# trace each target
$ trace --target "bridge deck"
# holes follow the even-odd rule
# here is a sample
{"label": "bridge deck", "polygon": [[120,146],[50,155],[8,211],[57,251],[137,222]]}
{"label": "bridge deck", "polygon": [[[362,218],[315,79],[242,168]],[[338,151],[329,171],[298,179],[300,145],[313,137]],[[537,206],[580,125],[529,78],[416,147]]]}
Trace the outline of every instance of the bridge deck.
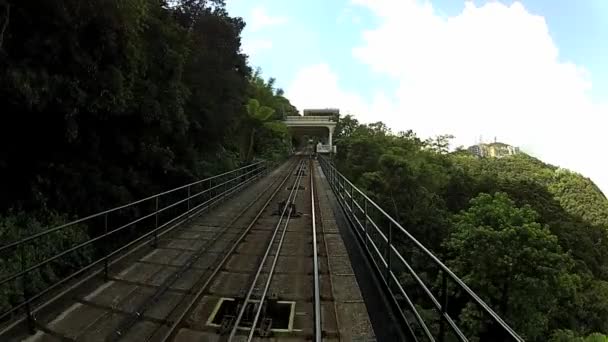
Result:
{"label": "bridge deck", "polygon": [[[40,330],[34,335],[26,337],[26,341],[111,341],[115,340],[134,341],[146,340],[153,341],[173,340],[178,341],[215,341],[227,335],[222,323],[221,313],[227,310],[221,303],[243,298],[268,245],[270,258],[274,260],[276,242],[270,245],[273,230],[280,220],[279,215],[274,215],[281,201],[287,198],[295,179],[293,163],[284,165],[214,209],[190,220],[161,239],[157,248],[136,258],[121,269],[113,269],[110,278],[90,293],[73,296],[66,309],[38,319],[37,324]],[[321,321],[324,340],[373,340],[374,336],[366,308],[343,241],[338,230],[326,191],[316,191],[315,202],[311,200],[309,177],[313,177],[315,187],[322,189],[328,187],[315,162],[309,169],[295,200],[296,209],[302,216],[292,218],[286,226],[284,243],[276,263],[276,271],[270,272],[268,264],[261,268],[260,280],[264,281],[272,273],[273,277],[269,289],[270,299],[291,306],[291,310],[268,314],[274,325],[270,340],[309,341],[314,335],[314,306],[312,224],[311,210],[314,204],[316,214],[322,317]],[[260,297],[263,286],[254,286],[252,292],[252,300]],[[285,328],[278,329],[279,320],[287,322]],[[236,337],[243,338],[246,329],[242,329]],[[276,197],[271,197],[276,188]]]}

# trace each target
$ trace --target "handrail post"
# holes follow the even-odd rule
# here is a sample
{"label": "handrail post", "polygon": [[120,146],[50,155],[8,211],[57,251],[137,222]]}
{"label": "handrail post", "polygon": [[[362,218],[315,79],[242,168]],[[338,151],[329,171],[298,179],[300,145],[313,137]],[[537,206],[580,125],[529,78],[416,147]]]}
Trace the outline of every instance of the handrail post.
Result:
{"label": "handrail post", "polygon": [[333,176],[334,182],[333,187],[334,185],[334,190],[338,191],[339,189],[339,180],[337,171],[334,167],[333,172]]}
{"label": "handrail post", "polygon": [[388,235],[387,242],[386,251],[386,255],[385,257],[387,261],[387,268],[386,272],[387,282],[390,290],[391,275],[392,269],[392,259],[391,255],[392,255],[391,251],[392,247],[392,222],[389,221]]}
{"label": "handrail post", "polygon": [[350,185],[350,195],[351,202],[350,204],[351,212],[355,217],[354,200],[354,191],[352,183]]}
{"label": "handrail post", "polygon": [[[26,272],[21,276],[23,296],[24,299],[27,318],[27,326],[29,334],[35,334],[35,321],[31,311],[29,289],[28,285],[29,281],[27,275],[29,274]],[[24,244],[20,244],[21,264],[21,271],[24,272],[27,267],[26,266]]]}
{"label": "handrail post", "polygon": [[335,168],[331,168],[332,186],[333,184],[334,190],[338,189],[338,187],[336,185],[336,170]]}
{"label": "handrail post", "polygon": [[208,181],[208,190],[206,194],[205,202],[207,202],[206,209],[210,208],[209,207],[209,203],[208,202],[213,196],[211,188],[212,188],[212,183],[210,178]]}
{"label": "handrail post", "polygon": [[104,259],[104,279],[106,282],[109,278],[108,261],[108,256],[110,252],[110,248],[106,245],[109,243],[108,234],[108,213],[105,213],[104,216],[104,247],[106,251]]}
{"label": "handrail post", "polygon": [[226,198],[228,194],[227,195],[229,184],[231,181],[230,179],[224,182],[224,191],[223,198]]}
{"label": "handrail post", "polygon": [[364,224],[365,243],[365,246],[367,250],[369,250],[368,233],[368,203],[367,199],[365,199],[364,204],[365,226]]}
{"label": "handrail post", "polygon": [[448,299],[447,279],[446,272],[442,271],[442,278],[441,297],[442,295],[441,312],[440,323],[438,340],[442,342],[444,341],[445,333],[445,319],[444,314],[447,313]]}
{"label": "handrail post", "polygon": [[191,186],[190,184],[187,188],[187,205],[188,219],[190,216],[190,211],[191,205],[190,201],[191,197]]}
{"label": "handrail post", "polygon": [[152,246],[155,248],[159,247],[158,246],[158,232],[157,232],[159,225],[159,196],[155,196],[155,224],[153,238],[153,242]]}

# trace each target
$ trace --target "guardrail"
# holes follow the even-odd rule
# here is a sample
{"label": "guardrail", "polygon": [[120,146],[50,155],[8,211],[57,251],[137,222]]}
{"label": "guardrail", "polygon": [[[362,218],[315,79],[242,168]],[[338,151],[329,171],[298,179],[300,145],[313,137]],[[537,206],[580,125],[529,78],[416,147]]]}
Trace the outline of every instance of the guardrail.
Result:
{"label": "guardrail", "polygon": [[328,116],[286,116],[284,121],[318,121],[335,122],[333,118]]}
{"label": "guardrail", "polygon": [[332,146],[330,145],[316,145],[316,152],[319,153],[331,153],[332,151]]}
{"label": "guardrail", "polygon": [[[26,319],[31,333],[34,329],[33,305],[54,290],[58,291],[60,287],[97,268],[108,279],[112,260],[129,248],[148,239],[153,247],[157,248],[159,236],[174,228],[189,218],[207,209],[265,174],[268,168],[267,162],[262,161],[256,163],[159,193],[149,197],[63,224],[0,246],[0,260],[6,264],[21,264],[18,271],[8,274],[0,269],[0,294],[12,293],[11,289],[21,288],[21,292],[9,308],[0,312],[0,323],[13,319]],[[87,250],[96,259],[69,272],[63,270],[60,279],[39,288],[35,294],[31,291],[30,281],[36,272],[59,266],[66,267],[64,258],[71,255],[79,257]],[[63,234],[72,229],[79,229],[87,231],[102,231],[84,241],[77,241],[73,246],[67,246],[53,255],[37,255],[36,246],[48,244],[53,234]],[[33,259],[25,255],[34,255]]]}
{"label": "guardrail", "polygon": [[[479,317],[472,316],[468,319],[478,319],[477,323],[482,331],[477,331],[475,336],[481,340],[502,341],[524,341],[514,330],[441,261],[418,241],[404,228],[336,169],[325,157],[319,157],[319,162],[330,185],[353,228],[372,265],[375,269],[393,303],[413,340],[418,341],[420,337],[430,341],[469,341],[463,330],[458,318],[464,307],[471,305],[478,309]],[[414,269],[413,259],[419,266],[423,260],[430,266],[421,272]],[[424,278],[434,278],[435,286],[425,284]],[[428,276],[429,270],[435,271],[433,276]],[[431,317],[431,311],[436,314]],[[421,302],[427,304],[422,307]]]}

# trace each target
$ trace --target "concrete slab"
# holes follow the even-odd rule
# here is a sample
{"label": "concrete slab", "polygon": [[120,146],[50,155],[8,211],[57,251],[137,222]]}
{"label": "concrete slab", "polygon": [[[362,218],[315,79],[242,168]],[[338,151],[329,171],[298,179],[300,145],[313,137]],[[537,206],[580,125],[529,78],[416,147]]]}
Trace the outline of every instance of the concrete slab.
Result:
{"label": "concrete slab", "polygon": [[220,336],[216,334],[205,332],[197,331],[189,329],[180,329],[173,342],[220,342]]}
{"label": "concrete slab", "polygon": [[26,338],[21,341],[23,342],[61,342],[62,340],[51,335],[41,331],[37,331],[36,334],[29,336]]}
{"label": "concrete slab", "polygon": [[141,287],[137,287],[131,292],[126,292],[122,301],[115,306],[116,309],[126,312],[135,312],[154,294],[156,290],[155,288]]}
{"label": "concrete slab", "polygon": [[196,270],[193,269],[186,272],[177,280],[171,285],[172,290],[173,289],[185,291],[190,291],[207,273],[207,271],[203,270],[196,269]]}
{"label": "concrete slab", "polygon": [[339,275],[355,275],[351,265],[350,260],[348,256],[333,256],[328,259],[332,274]]}
{"label": "concrete slab", "polygon": [[120,273],[114,276],[115,278],[129,281],[133,282],[144,283],[158,272],[163,268],[163,266],[151,264],[143,263],[135,263]]}
{"label": "concrete slab", "polygon": [[153,263],[164,264],[171,264],[173,260],[177,258],[181,254],[184,252],[172,249],[157,248],[153,251],[139,260]]}
{"label": "concrete slab", "polygon": [[[280,255],[275,269],[275,273],[280,274],[307,274],[311,275],[313,272],[313,257],[305,257]],[[236,254],[231,256],[226,266],[227,270],[235,272],[247,272],[256,271],[259,266],[259,260],[248,255]],[[326,273],[325,259],[323,258],[319,260],[321,265],[320,269],[321,273]],[[273,255],[271,255],[269,261],[262,270],[264,272],[268,272],[271,264]]]}
{"label": "concrete slab", "polygon": [[367,309],[364,303],[337,303],[336,306],[337,307],[338,319],[340,323],[340,339],[346,341],[375,341],[375,336],[368,316]]}
{"label": "concrete slab", "polygon": [[160,286],[177,272],[178,272],[179,268],[176,266],[163,266],[160,270],[149,278],[146,282],[148,284],[154,286]]}
{"label": "concrete slab", "polygon": [[167,326],[145,320],[140,320],[128,331],[124,337],[123,341],[145,341],[154,342],[158,341],[162,338],[162,334],[167,330]]}
{"label": "concrete slab", "polygon": [[205,269],[209,269],[212,267],[223,258],[224,253],[213,253],[207,252],[209,253],[206,253],[202,256],[194,263],[194,267],[195,267],[202,270]]}
{"label": "concrete slab", "polygon": [[340,236],[336,234],[325,234],[325,242],[330,256],[332,255],[336,255],[343,256],[347,255],[346,248]]}
{"label": "concrete slab", "polygon": [[333,335],[338,333],[338,325],[334,303],[330,301],[325,301],[321,303],[322,314],[321,315],[322,331],[327,334]]}
{"label": "concrete slab", "polygon": [[314,327],[313,307],[312,302],[300,301],[296,301],[296,304],[294,312],[294,320],[293,329],[297,331],[305,334],[312,335]]}
{"label": "concrete slab", "polygon": [[111,308],[117,308],[122,309],[121,303],[125,301],[125,299],[132,295],[138,286],[118,281],[110,281],[102,286],[103,288],[99,292],[91,294],[85,297],[85,299],[99,305],[104,306]]}
{"label": "concrete slab", "polygon": [[51,323],[47,324],[49,328],[67,337],[68,338],[75,339],[84,331],[89,327],[95,324],[100,319],[105,316],[106,312],[104,310],[78,303],[73,305],[56,318]]}
{"label": "concrete slab", "polygon": [[190,230],[186,229],[175,235],[176,238],[193,240],[194,239],[204,239],[204,240],[213,238],[213,237],[218,234],[223,230],[220,228],[215,231],[207,232],[194,230]]}
{"label": "concrete slab", "polygon": [[235,293],[237,294],[243,289],[248,289],[250,282],[250,278],[249,274],[233,273],[224,271],[219,273],[218,275],[209,288],[209,292],[212,294],[223,297],[233,297]]}
{"label": "concrete slab", "polygon": [[207,322],[216,307],[217,303],[220,301],[221,297],[211,295],[207,295],[202,297],[200,301],[194,309],[192,313],[189,317],[187,323],[189,327],[200,330],[207,328]]}
{"label": "concrete slab", "polygon": [[[323,219],[322,222],[323,227],[323,231],[327,233],[338,233],[339,231],[338,227],[335,220],[333,219]],[[324,215],[323,217],[328,217]],[[333,211],[332,214],[333,216]]]}
{"label": "concrete slab", "polygon": [[192,296],[184,294],[169,290],[159,298],[155,305],[145,312],[144,316],[154,319],[161,320],[166,320],[171,321],[173,317],[177,312],[173,309],[179,309],[178,306],[183,299],[183,303],[187,303],[191,300]]}
{"label": "concrete slab", "polygon": [[180,239],[178,240],[169,240],[163,247],[185,250],[190,251],[197,251],[199,250],[208,244],[209,240],[186,240]]}
{"label": "concrete slab", "polygon": [[[269,292],[278,296],[280,300],[290,300],[294,301],[309,300],[312,298],[313,290],[313,285],[310,276],[306,274],[302,275],[298,274],[275,274],[272,279]],[[259,284],[265,284],[267,277],[267,273],[265,273],[260,275],[260,280]],[[263,285],[258,286],[262,289]]]}
{"label": "concrete slab", "polygon": [[128,316],[121,314],[109,312],[101,318],[93,325],[90,326],[78,336],[78,341],[105,342],[106,338],[111,336],[115,333],[115,329],[117,328],[121,321],[125,319]]}
{"label": "concrete slab", "polygon": [[331,275],[331,281],[333,285],[334,289],[334,294],[335,298],[338,302],[359,301],[363,301],[356,279],[354,275],[348,276],[343,276]]}

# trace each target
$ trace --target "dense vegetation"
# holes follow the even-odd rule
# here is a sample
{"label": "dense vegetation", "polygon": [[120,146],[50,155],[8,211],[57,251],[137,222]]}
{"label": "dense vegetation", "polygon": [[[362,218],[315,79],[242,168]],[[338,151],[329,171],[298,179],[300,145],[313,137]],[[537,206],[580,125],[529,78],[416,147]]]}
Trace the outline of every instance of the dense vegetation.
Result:
{"label": "dense vegetation", "polygon": [[[287,129],[276,119],[298,113],[271,80],[263,80],[259,71],[253,71],[240,48],[240,34],[246,23],[227,14],[223,0],[18,0],[0,0],[0,135],[0,245],[79,216],[83,216],[246,163],[255,158],[279,159],[287,155],[291,147]],[[608,327],[608,200],[589,179],[524,155],[495,159],[479,159],[463,151],[448,153],[449,136],[423,141],[410,132],[393,134],[381,123],[362,125],[351,117],[342,118],[336,133],[338,167],[400,221],[417,238],[437,254],[529,341],[605,341]],[[94,227],[77,227],[25,251],[16,258],[0,254],[0,278],[95,234]],[[33,292],[91,259],[97,250],[87,249],[66,257],[59,266],[43,268],[27,282]],[[20,301],[19,283],[0,288],[0,312]],[[464,309],[461,321],[473,328],[467,317],[475,314]],[[429,272],[426,280],[432,284],[434,280]]]}
{"label": "dense vegetation", "polygon": [[[410,132],[393,133],[382,123],[362,125],[348,115],[339,122],[336,139],[339,149],[335,162],[344,174],[360,186],[419,240],[437,254],[528,341],[605,341],[608,328],[608,200],[591,181],[575,173],[548,165],[525,154],[502,158],[478,158],[465,151],[448,152],[449,135],[423,141]],[[485,330],[473,326],[475,313],[465,307],[460,316],[463,323],[473,331]],[[425,271],[426,264],[416,264],[431,285],[436,283],[433,272]]]}
{"label": "dense vegetation", "polygon": [[[0,246],[75,217],[81,217],[247,163],[255,158],[280,159],[288,154],[291,143],[286,128],[278,119],[298,112],[274,85],[274,79],[264,80],[259,71],[253,71],[241,49],[240,35],[245,25],[242,19],[228,16],[223,0],[18,0],[1,0],[0,5],[0,175]],[[36,247],[13,260],[10,255],[0,255],[0,278],[25,265],[96,234],[95,227],[83,227],[66,233],[51,236],[48,245]],[[67,257],[58,267],[43,270],[29,281],[33,291],[89,259],[92,250]],[[1,287],[0,292],[0,311],[16,301],[15,288]]]}

